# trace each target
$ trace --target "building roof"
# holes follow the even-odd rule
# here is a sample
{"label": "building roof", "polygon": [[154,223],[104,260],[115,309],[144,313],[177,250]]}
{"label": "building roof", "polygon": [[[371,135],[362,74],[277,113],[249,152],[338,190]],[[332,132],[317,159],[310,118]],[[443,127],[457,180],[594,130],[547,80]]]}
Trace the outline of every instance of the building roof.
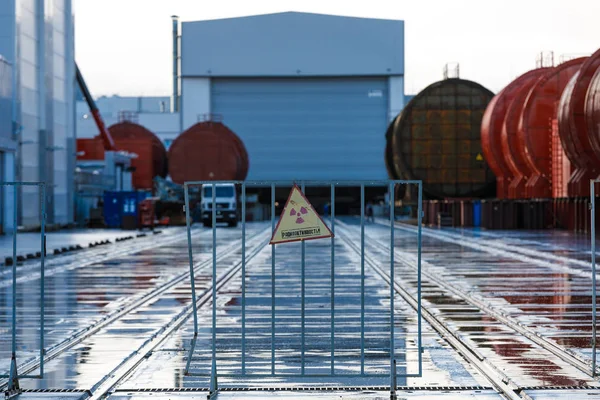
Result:
{"label": "building roof", "polygon": [[182,76],[213,77],[315,76],[353,76],[404,75],[404,21],[396,20],[348,17],[296,12],[278,13],[244,17],[188,22],[182,23],[182,41],[181,50]]}

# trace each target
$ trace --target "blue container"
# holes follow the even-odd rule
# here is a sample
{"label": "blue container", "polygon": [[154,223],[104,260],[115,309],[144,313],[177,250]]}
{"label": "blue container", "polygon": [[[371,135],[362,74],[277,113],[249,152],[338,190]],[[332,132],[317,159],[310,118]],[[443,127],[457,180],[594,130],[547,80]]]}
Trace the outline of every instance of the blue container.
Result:
{"label": "blue container", "polygon": [[106,191],[108,192],[104,192],[103,201],[104,202],[103,209],[103,213],[106,226],[110,228],[120,228],[121,224],[122,196],[122,192],[110,192]]}
{"label": "blue container", "polygon": [[479,201],[474,201],[473,204],[473,226],[476,227],[481,227],[481,202]]}
{"label": "blue container", "polygon": [[108,191],[104,193],[104,217],[106,226],[110,228],[123,228],[123,217],[129,217],[129,220],[137,220],[139,211],[139,203],[144,199],[150,196],[150,193],[146,192],[130,191]]}

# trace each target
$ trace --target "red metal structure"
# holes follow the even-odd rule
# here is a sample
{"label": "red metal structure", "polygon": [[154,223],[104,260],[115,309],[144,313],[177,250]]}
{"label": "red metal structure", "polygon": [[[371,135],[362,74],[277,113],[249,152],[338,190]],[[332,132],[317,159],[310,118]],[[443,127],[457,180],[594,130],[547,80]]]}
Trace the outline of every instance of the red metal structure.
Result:
{"label": "red metal structure", "polygon": [[521,86],[529,81],[538,77],[541,71],[548,70],[544,68],[530,71],[518,77],[508,85],[492,99],[485,112],[482,120],[481,133],[482,150],[485,158],[496,177],[496,197],[500,199],[508,198],[508,188],[514,176],[502,153],[502,145],[501,136],[506,114],[511,103]]}
{"label": "red metal structure", "polygon": [[557,117],[552,120],[552,142],[551,146],[552,158],[551,185],[553,198],[564,198],[568,197],[568,182],[572,172],[571,164],[564,151],[560,138],[558,123]]}
{"label": "red metal structure", "polygon": [[506,114],[501,133],[501,146],[504,159],[514,177],[508,187],[508,199],[526,198],[525,186],[527,181],[533,172],[529,167],[525,159],[525,150],[518,137],[518,126],[521,113],[529,92],[539,78],[546,73],[548,69],[537,69],[532,71],[527,77],[522,80],[514,92],[513,98],[507,109]]}
{"label": "red metal structure", "polygon": [[[586,97],[585,114],[589,135],[593,138],[595,142],[600,142],[600,68],[599,66],[589,85]],[[596,178],[593,173],[597,174],[600,169],[600,163],[595,165],[596,168],[592,170],[592,177]],[[596,150],[593,154],[599,154]]]}
{"label": "red metal structure", "polygon": [[598,175],[600,164],[600,140],[596,139],[588,127],[585,115],[586,95],[593,77],[600,64],[600,49],[582,63],[578,74],[569,85],[563,96],[559,109],[559,131],[566,154],[574,166],[575,170],[569,181],[569,195],[573,197],[589,196],[589,180],[594,178]]}
{"label": "red metal structure", "polygon": [[249,166],[248,154],[243,143],[235,133],[222,123],[218,117],[211,116],[208,120],[195,124],[176,138],[170,146],[168,154],[170,175],[173,182],[182,184],[186,181],[219,180],[244,180],[248,174]]}
{"label": "red metal structure", "polygon": [[81,73],[76,63],[76,79],[86,101],[90,109],[90,111],[99,130],[100,135],[104,146],[104,150],[109,151],[116,151],[115,143],[111,135],[106,127],[98,109],[85,82]]}
{"label": "red metal structure", "polygon": [[109,127],[109,131],[113,138],[119,150],[137,154],[137,157],[131,160],[131,164],[134,169],[132,176],[132,184],[135,189],[151,190],[154,186],[154,177],[159,176],[166,177],[167,173],[167,153],[163,144],[157,136],[143,126],[127,120],[122,121]]}
{"label": "red metal structure", "polygon": [[563,91],[574,74],[576,73],[587,58],[577,58],[561,64],[545,72],[530,90],[524,103],[518,124],[517,137],[519,141],[519,148],[524,150],[523,157],[531,174],[528,178],[525,187],[525,198],[550,198],[552,194],[551,176],[552,172],[552,121],[556,116],[558,105]]}

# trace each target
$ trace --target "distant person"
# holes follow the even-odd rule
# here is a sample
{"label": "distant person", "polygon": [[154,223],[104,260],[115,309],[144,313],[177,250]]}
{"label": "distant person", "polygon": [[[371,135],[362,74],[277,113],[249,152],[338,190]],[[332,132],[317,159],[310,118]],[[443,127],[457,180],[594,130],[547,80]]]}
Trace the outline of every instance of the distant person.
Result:
{"label": "distant person", "polygon": [[370,200],[367,204],[366,209],[367,222],[374,222],[374,217],[373,204]]}
{"label": "distant person", "polygon": [[330,208],[330,204],[328,203],[327,202],[324,206],[324,216],[329,216]]}

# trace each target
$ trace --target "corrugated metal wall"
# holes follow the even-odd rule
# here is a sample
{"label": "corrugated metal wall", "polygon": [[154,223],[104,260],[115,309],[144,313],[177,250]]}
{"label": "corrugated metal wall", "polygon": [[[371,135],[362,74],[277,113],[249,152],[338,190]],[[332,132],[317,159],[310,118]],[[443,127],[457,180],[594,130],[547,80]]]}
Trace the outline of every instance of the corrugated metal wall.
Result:
{"label": "corrugated metal wall", "polygon": [[327,78],[221,79],[212,79],[211,90],[211,112],[223,115],[223,122],[233,130],[243,141],[248,151],[250,160],[249,180],[268,179],[280,180],[303,179],[386,179],[387,175],[384,162],[385,134],[387,126],[388,92],[387,78]]}

